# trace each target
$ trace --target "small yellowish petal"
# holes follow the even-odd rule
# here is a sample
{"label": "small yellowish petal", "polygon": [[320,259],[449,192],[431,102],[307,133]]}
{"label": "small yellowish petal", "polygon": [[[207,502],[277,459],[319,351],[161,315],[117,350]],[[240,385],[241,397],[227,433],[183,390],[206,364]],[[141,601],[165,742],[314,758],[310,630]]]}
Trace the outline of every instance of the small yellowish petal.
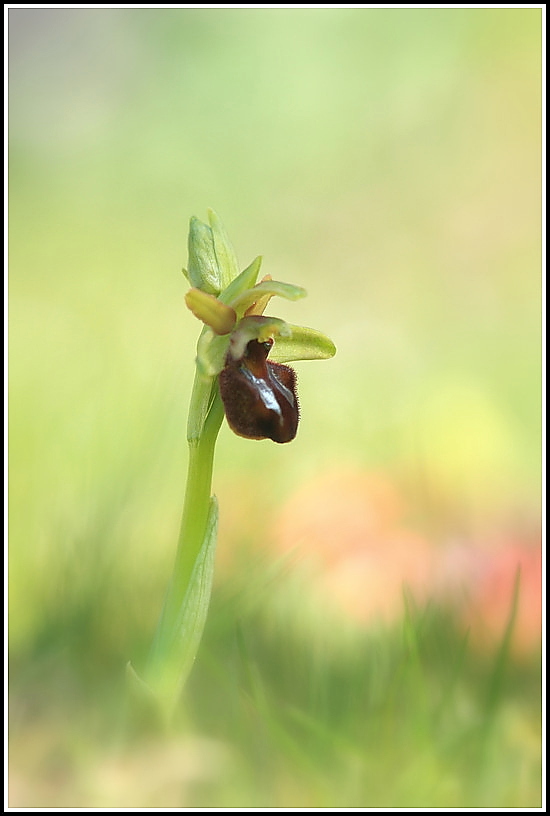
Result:
{"label": "small yellowish petal", "polygon": [[[257,315],[263,315],[264,311],[273,295],[273,293],[267,293],[259,296],[257,301],[256,301],[245,311],[244,316]],[[259,283],[263,283],[272,280],[272,275],[266,274]]]}
{"label": "small yellowish petal", "polygon": [[219,335],[223,335],[227,334],[234,328],[236,321],[236,314],[233,308],[220,302],[216,297],[196,288],[192,288],[185,296],[186,304],[196,317],[203,321],[206,325],[210,326],[215,333]]}

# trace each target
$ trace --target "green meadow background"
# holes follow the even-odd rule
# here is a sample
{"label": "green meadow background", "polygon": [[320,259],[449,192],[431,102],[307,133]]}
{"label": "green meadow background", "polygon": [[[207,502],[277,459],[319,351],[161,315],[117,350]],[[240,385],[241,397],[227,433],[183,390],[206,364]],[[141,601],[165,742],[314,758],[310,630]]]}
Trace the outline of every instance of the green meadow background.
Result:
{"label": "green meadow background", "polygon": [[[366,808],[413,807],[541,807],[541,8],[70,8],[9,10],[9,494],[10,804],[14,807]],[[210,207],[222,217],[243,268],[261,253],[264,274],[306,287],[306,301],[271,301],[270,314],[327,332],[339,350],[331,361],[297,363],[302,418],[297,438],[289,446],[239,439],[224,424],[218,441],[213,487],[221,506],[215,585],[205,636],[172,734],[164,735],[133,720],[126,707],[125,665],[143,666],[169,579],[180,518],[187,463],[185,428],[199,324],[184,307],[187,223]]]}

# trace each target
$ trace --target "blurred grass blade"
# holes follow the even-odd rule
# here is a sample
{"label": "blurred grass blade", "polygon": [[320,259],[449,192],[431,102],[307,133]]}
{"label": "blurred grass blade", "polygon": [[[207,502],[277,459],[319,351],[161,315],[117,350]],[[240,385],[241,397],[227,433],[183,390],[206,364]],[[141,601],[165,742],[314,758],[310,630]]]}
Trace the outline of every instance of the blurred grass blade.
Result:
{"label": "blurred grass blade", "polygon": [[510,650],[512,638],[516,621],[520,594],[521,580],[521,569],[518,564],[515,574],[508,619],[506,625],[489,680],[487,688],[486,711],[486,726],[490,724],[502,695],[502,691],[506,669],[510,656]]}

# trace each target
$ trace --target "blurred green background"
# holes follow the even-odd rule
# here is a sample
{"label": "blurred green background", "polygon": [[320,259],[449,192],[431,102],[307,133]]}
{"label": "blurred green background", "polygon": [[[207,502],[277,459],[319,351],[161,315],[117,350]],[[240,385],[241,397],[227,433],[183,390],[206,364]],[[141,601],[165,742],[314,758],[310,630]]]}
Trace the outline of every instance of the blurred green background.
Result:
{"label": "blurred green background", "polygon": [[[540,807],[541,199],[541,8],[201,8],[125,8],[9,10],[9,495],[10,805],[22,807]],[[188,217],[205,218],[207,206],[221,215],[243,267],[261,253],[264,273],[307,287],[310,296],[300,303],[272,302],[271,313],[330,334],[339,351],[331,362],[297,364],[302,415],[298,437],[290,446],[244,440],[221,428],[214,478],[221,514],[215,589],[208,625],[175,732],[170,737],[123,727],[125,663],[144,664],[174,557],[186,472],[185,426],[199,325],[183,305]]]}

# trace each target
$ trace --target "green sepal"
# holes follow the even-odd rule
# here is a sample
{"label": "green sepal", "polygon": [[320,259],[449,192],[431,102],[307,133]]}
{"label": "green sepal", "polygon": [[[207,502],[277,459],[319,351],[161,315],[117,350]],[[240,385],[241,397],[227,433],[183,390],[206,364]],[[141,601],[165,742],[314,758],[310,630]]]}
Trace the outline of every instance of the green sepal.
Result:
{"label": "green sepal", "polygon": [[290,336],[279,334],[274,337],[275,341],[268,358],[274,362],[283,363],[300,360],[317,360],[328,359],[334,356],[336,352],[336,348],[333,342],[325,335],[314,329],[289,324]]}
{"label": "green sepal", "polygon": [[238,276],[239,272],[236,254],[221,220],[213,210],[208,209],[208,217],[210,225],[219,274],[219,281],[220,287],[218,292],[224,289]]}
{"label": "green sepal", "polygon": [[229,304],[246,290],[250,289],[256,282],[262,262],[262,257],[258,256],[253,261],[244,271],[239,274],[219,296],[220,301],[226,304]]}
{"label": "green sepal", "polygon": [[[194,381],[189,410],[187,428],[187,441],[195,445],[200,438],[208,415],[210,411],[216,395],[216,383],[214,379],[215,375],[208,373],[200,362],[198,353],[197,358],[197,369]],[[212,338],[223,340],[227,347],[229,340],[229,335],[221,336],[215,335],[212,330],[205,326],[199,338],[197,349],[201,348],[201,343],[208,345]]]}
{"label": "green sepal", "polygon": [[211,330],[207,328],[200,336],[197,346],[197,356],[196,361],[197,367],[201,376],[209,378],[215,377],[223,368],[230,340],[230,336],[226,335],[217,335]]}
{"label": "green sepal", "polygon": [[188,250],[189,256],[188,269],[184,271],[191,285],[196,288],[211,294],[218,295],[222,288],[219,266],[216,254],[212,229],[197,218],[193,216],[190,220],[188,242]]}

